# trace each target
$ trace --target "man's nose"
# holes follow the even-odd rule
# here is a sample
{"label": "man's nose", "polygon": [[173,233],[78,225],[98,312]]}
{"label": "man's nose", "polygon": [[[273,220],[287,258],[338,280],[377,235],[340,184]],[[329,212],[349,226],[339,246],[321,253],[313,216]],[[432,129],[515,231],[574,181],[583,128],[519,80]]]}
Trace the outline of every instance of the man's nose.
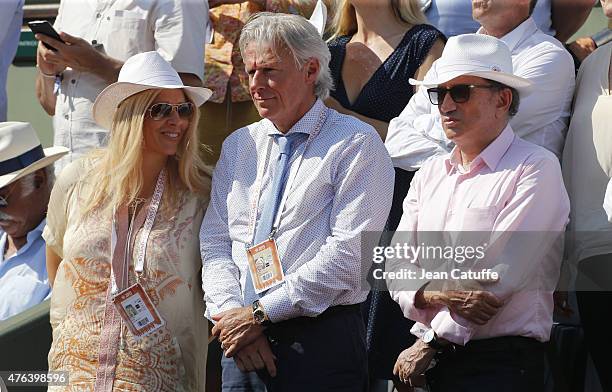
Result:
{"label": "man's nose", "polygon": [[263,86],[265,83],[264,73],[260,70],[256,70],[253,74],[251,81],[251,87],[256,89]]}
{"label": "man's nose", "polygon": [[451,93],[447,91],[442,101],[439,106],[439,111],[442,113],[446,113],[454,111],[456,108],[456,104],[452,98],[450,94]]}

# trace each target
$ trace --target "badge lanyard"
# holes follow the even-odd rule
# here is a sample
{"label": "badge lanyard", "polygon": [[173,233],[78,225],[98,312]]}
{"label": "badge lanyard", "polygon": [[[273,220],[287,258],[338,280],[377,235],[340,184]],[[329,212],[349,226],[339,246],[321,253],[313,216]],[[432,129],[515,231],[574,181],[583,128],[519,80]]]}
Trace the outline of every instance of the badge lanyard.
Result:
{"label": "badge lanyard", "polygon": [[[298,172],[307,149],[314,138],[319,134],[328,114],[329,109],[324,107],[313,130],[310,134],[307,140],[303,145],[303,150],[299,156],[295,171],[290,169],[290,175],[286,182],[280,204],[277,211],[270,238],[272,238],[280,225],[280,221],[284,206],[293,182]],[[271,139],[267,142],[266,156],[262,164],[258,169],[254,190],[250,205],[248,232],[249,243],[246,244],[246,248],[250,248],[255,236],[255,231],[257,212],[262,186],[264,170],[268,166],[272,143]],[[290,158],[288,165],[291,165],[292,161]]]}
{"label": "badge lanyard", "polygon": [[[137,281],[144,270],[145,256],[148,239],[154,223],[163,194],[167,175],[164,167],[158,176],[157,181],[150,205],[149,205],[140,240],[138,244],[135,269]],[[115,217],[115,210],[113,213],[111,239],[111,272],[112,294],[116,295],[119,290],[116,277],[112,267],[112,261],[117,243],[117,237]],[[133,224],[134,220],[133,218],[130,227],[126,241],[126,252],[124,255],[124,276],[128,275],[128,261],[131,253],[129,245],[131,241],[131,233],[136,231]],[[134,212],[133,217],[136,216],[136,212]],[[127,283],[127,278],[126,281],[121,283]]]}
{"label": "badge lanyard", "polygon": [[[140,298],[146,297],[146,293],[138,283],[120,293],[118,287],[113,266],[118,237],[115,222],[116,212],[113,208],[111,235],[111,284],[106,296],[104,320],[100,337],[100,350],[98,356],[98,366],[96,370],[96,379],[93,391],[100,392],[111,392],[113,388],[114,377],[118,350],[124,350],[125,344],[123,337],[123,316],[114,302],[116,298],[121,300],[121,295],[127,292],[140,289]],[[166,179],[166,172],[163,168],[158,177],[152,200],[148,208],[146,219],[138,249],[137,263],[135,268],[137,280],[143,271],[146,246],[163,193]],[[135,223],[136,211],[134,211],[131,224],[127,231],[126,245],[124,249],[123,259],[122,290],[128,284],[128,262],[131,253],[129,246],[132,237],[131,233],[137,231]],[[153,307],[147,314],[152,316],[154,323],[153,327],[163,325],[164,322]],[[148,329],[153,330],[148,324]]]}

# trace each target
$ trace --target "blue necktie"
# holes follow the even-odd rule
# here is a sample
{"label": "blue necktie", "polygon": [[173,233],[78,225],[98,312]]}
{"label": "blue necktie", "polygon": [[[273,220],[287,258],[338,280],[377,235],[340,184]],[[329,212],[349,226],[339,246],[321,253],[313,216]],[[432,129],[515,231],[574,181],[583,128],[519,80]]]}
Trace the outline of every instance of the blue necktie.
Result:
{"label": "blue necktie", "polygon": [[[298,134],[293,134],[289,135],[275,135],[279,147],[279,151],[273,176],[272,182],[261,202],[263,206],[262,212],[257,224],[253,242],[254,245],[266,240],[269,236],[272,230],[279,205],[282,198],[291,150],[292,138]],[[252,304],[255,300],[259,299],[259,295],[255,293],[249,269],[247,276],[244,297],[244,305]]]}

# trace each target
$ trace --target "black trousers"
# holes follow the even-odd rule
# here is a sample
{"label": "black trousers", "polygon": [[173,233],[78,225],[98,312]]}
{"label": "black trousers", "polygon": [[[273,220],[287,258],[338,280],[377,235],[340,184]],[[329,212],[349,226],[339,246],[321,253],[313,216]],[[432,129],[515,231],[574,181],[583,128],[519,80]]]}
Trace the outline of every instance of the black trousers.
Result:
{"label": "black trousers", "polygon": [[596,369],[604,392],[612,391],[612,372],[610,372],[609,357],[612,350],[612,341],[609,337],[612,320],[612,254],[604,254],[582,260],[578,265],[578,276],[576,282],[576,293],[581,322],[584,330],[586,345]]}
{"label": "black trousers", "polygon": [[358,303],[357,305],[332,307],[316,318],[302,317],[274,324],[265,331],[270,341],[273,352],[276,357],[277,376],[272,378],[264,371],[258,373],[266,385],[268,392],[316,392],[361,392],[367,389],[367,359],[365,343],[365,328]]}
{"label": "black trousers", "polygon": [[544,391],[546,354],[545,349],[545,344],[529,338],[519,337],[502,337],[469,342],[465,347],[460,347],[453,351],[439,355],[437,365],[426,373],[428,383],[432,392],[540,392]]}

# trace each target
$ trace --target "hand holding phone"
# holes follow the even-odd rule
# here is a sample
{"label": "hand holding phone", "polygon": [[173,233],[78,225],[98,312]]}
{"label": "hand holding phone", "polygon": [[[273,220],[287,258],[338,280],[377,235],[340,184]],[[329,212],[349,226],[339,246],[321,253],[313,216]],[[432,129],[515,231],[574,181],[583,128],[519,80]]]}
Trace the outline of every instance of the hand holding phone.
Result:
{"label": "hand holding phone", "polygon": [[[42,21],[32,21],[28,22],[28,24],[33,33],[38,34],[43,34],[61,42],[64,42],[60,37],[58,33],[48,21]],[[43,42],[43,45],[47,48],[55,51],[57,49]]]}

